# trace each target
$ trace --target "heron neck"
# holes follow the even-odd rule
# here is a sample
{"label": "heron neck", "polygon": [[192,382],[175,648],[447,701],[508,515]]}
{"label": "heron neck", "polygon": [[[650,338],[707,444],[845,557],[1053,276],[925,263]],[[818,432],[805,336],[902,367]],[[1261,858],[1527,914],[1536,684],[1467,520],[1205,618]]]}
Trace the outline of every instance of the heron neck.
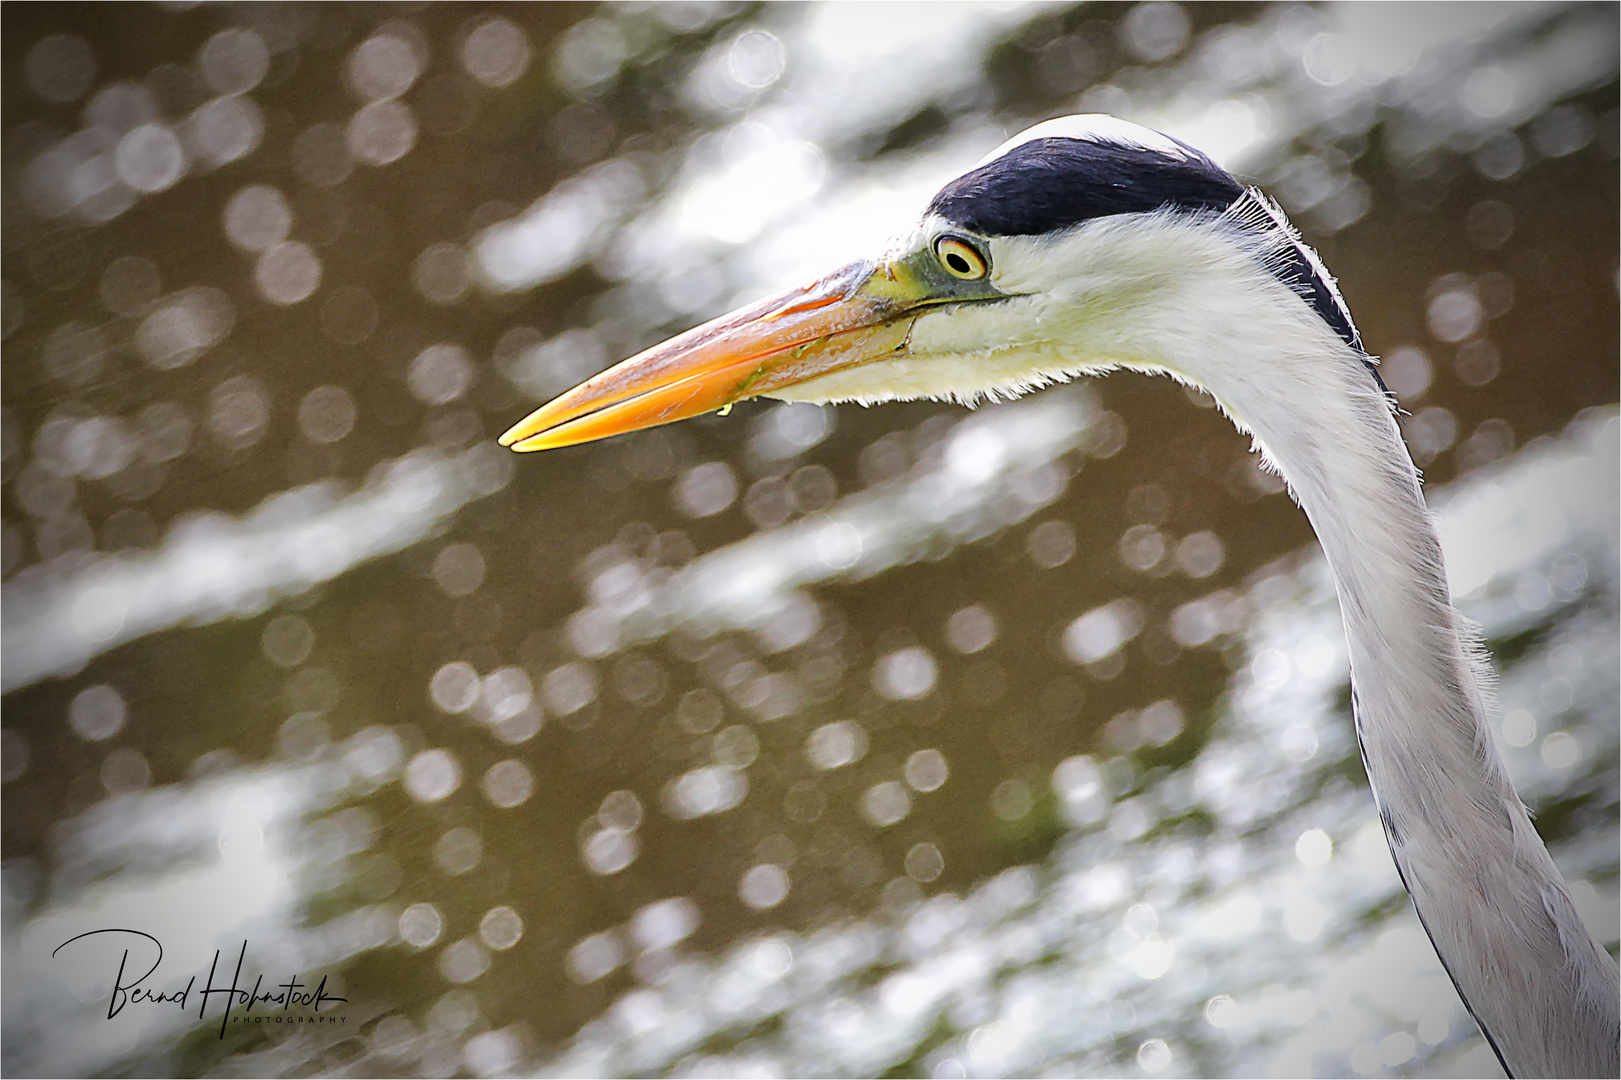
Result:
{"label": "heron neck", "polygon": [[1241,423],[1252,429],[1309,517],[1334,576],[1349,646],[1353,706],[1362,754],[1395,862],[1442,962],[1508,1070],[1515,1075],[1617,1075],[1617,978],[1615,964],[1584,929],[1558,873],[1516,793],[1491,738],[1475,643],[1461,633],[1450,602],[1437,535],[1390,409],[1354,351],[1325,344],[1322,355],[1278,357],[1265,386],[1210,387]]}

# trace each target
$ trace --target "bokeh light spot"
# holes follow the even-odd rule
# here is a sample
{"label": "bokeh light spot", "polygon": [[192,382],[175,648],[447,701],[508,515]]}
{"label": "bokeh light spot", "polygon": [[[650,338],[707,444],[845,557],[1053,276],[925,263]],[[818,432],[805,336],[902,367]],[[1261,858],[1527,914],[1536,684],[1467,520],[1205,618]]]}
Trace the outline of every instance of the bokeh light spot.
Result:
{"label": "bokeh light spot", "polygon": [[42,39],[29,50],[25,63],[25,73],[30,89],[44,100],[58,104],[71,102],[83,96],[93,83],[96,72],[95,56],[90,44],[82,38],[69,34],[59,34]]}
{"label": "bokeh light spot", "polygon": [[523,919],[509,906],[499,906],[489,910],[480,921],[479,933],[482,940],[489,948],[499,951],[510,949],[521,940],[524,930]]}
{"label": "bokeh light spot", "polygon": [[345,76],[350,89],[362,100],[370,102],[396,98],[410,89],[422,71],[422,64],[411,42],[402,37],[389,33],[381,33],[368,38],[353,50],[346,65]]}
{"label": "bokeh light spot", "polygon": [[530,65],[531,52],[525,33],[506,18],[482,18],[466,32],[462,42],[460,57],[464,69],[477,81],[491,88],[507,87],[521,77]]}
{"label": "bokeh light spot", "polygon": [[224,213],[224,225],[227,236],[231,243],[246,252],[261,253],[268,251],[285,240],[292,226],[293,213],[286,199],[279,190],[269,184],[254,184],[242,188],[227,202]]}
{"label": "bokeh light spot", "polygon": [[492,765],[483,778],[482,788],[489,801],[497,807],[507,808],[519,806],[528,800],[534,789],[534,776],[526,765],[518,760],[506,760]]}
{"label": "bokeh light spot", "polygon": [[356,418],[356,405],[348,391],[338,386],[322,386],[311,390],[301,401],[298,411],[298,419],[301,430],[307,439],[318,444],[330,444],[342,440],[353,429]]}
{"label": "bokeh light spot", "polygon": [[279,667],[292,668],[302,664],[309,656],[313,648],[315,637],[312,629],[307,621],[298,615],[286,614],[276,616],[266,626],[261,635],[261,648],[267,659]]}
{"label": "bokeh light spot", "polygon": [[127,719],[127,709],[123,698],[116,689],[107,685],[96,685],[81,691],[73,698],[69,708],[69,720],[74,732],[86,741],[106,741],[122,731]]}
{"label": "bokeh light spot", "polygon": [[775,907],[785,899],[790,889],[790,881],[787,873],[782,867],[769,863],[754,866],[744,873],[739,883],[738,891],[740,896],[748,906],[757,910],[763,910]]}
{"label": "bokeh light spot", "polygon": [[419,802],[439,802],[452,794],[460,784],[461,772],[457,759],[448,751],[441,749],[421,751],[412,758],[406,769],[405,782],[408,793]]}
{"label": "bokeh light spot", "polygon": [[253,29],[235,27],[215,33],[204,45],[198,55],[198,67],[206,84],[217,93],[224,95],[238,95],[253,89],[263,80],[269,69],[270,55],[263,38]]}
{"label": "bokeh light spot", "polygon": [[273,303],[286,306],[299,303],[308,298],[319,286],[322,275],[321,263],[313,250],[303,242],[289,241],[277,244],[264,252],[257,261],[255,267],[255,282],[262,296]]}

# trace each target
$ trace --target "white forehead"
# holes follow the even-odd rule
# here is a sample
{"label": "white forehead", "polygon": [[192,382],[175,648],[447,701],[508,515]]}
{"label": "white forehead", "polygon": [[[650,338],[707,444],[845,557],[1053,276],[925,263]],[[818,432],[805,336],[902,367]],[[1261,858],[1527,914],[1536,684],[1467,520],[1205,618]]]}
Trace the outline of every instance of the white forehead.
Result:
{"label": "white forehead", "polygon": [[1028,129],[1000,145],[977,164],[976,168],[995,160],[1024,143],[1043,138],[1064,138],[1132,145],[1183,159],[1191,159],[1190,151],[1180,143],[1157,131],[1105,114],[1079,114],[1047,120]]}

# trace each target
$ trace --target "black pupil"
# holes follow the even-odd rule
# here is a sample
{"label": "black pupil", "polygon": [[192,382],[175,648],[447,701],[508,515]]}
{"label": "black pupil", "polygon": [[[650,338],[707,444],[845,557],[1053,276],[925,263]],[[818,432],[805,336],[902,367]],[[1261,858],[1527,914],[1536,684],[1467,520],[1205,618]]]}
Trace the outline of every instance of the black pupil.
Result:
{"label": "black pupil", "polygon": [[950,267],[957,272],[965,274],[971,272],[972,267],[966,258],[961,254],[957,252],[952,252],[947,255],[947,262]]}

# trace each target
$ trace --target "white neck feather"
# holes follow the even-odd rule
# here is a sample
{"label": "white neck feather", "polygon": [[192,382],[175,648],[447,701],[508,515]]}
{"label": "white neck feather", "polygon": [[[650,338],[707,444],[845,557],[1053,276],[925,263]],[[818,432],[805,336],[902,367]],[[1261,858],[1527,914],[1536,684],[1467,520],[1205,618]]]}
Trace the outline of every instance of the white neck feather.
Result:
{"label": "white neck feather", "polygon": [[[1280,287],[1277,304],[1234,302],[1234,289],[1266,290],[1267,280],[1233,267],[1238,280],[1217,282],[1227,299],[1200,312],[1191,328],[1185,309],[1172,339],[1198,334],[1198,347],[1158,357],[1165,367],[1211,391],[1277,467],[1311,521],[1335,578],[1348,640],[1357,731],[1367,771],[1397,867],[1443,963],[1509,1072],[1518,1076],[1616,1076],[1620,1035],[1616,965],[1583,927],[1560,876],[1509,779],[1489,730],[1485,656],[1461,629],[1451,606],[1437,536],[1391,411],[1360,357]],[[1209,266],[1194,265],[1190,276],[1209,284]]]}
{"label": "white neck feather", "polygon": [[1615,965],[1584,929],[1553,863],[1509,780],[1488,728],[1484,659],[1460,629],[1450,604],[1436,534],[1393,419],[1360,359],[1334,340],[1299,387],[1319,389],[1318,402],[1293,393],[1247,404],[1244,415],[1312,521],[1335,578],[1349,645],[1358,738],[1396,865],[1443,963],[1511,1074],[1519,1076],[1615,1076],[1618,1068],[1617,976]]}

